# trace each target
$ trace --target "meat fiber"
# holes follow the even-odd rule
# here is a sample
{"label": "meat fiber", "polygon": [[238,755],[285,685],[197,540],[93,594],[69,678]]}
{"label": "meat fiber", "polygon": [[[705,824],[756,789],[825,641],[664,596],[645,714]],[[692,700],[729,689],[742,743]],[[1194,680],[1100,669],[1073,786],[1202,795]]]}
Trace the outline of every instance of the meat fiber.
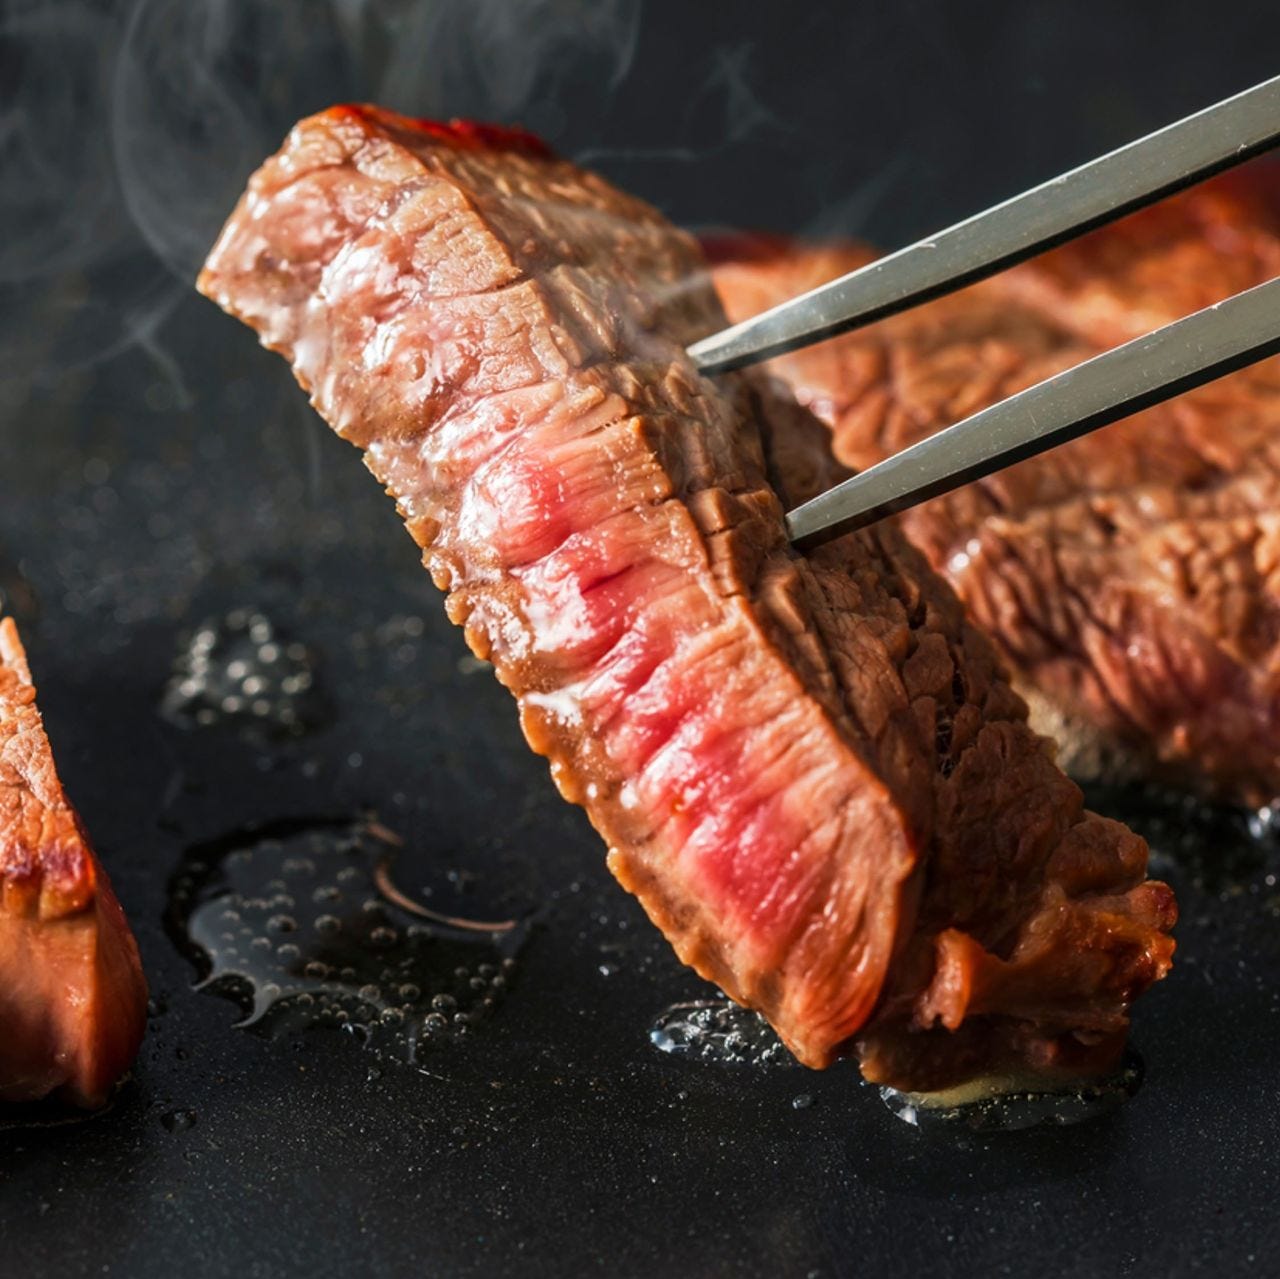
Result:
{"label": "meat fiber", "polygon": [[103,869],[61,787],[38,710],[27,662],[13,621],[0,618],[0,1102],[27,1102],[50,1096],[85,1108],[101,1104],[134,1059],[144,1028],[147,993],[136,944]]}
{"label": "meat fiber", "polygon": [[[996,640],[1033,707],[1035,725],[1061,740],[1069,770],[1082,777],[1153,774],[1254,806],[1280,797],[1280,362],[1272,359],[905,514],[901,526],[961,595],[972,619]],[[801,400],[830,425],[839,459],[859,469],[1079,360],[1280,274],[1280,174],[1268,164],[1217,180],[949,298],[773,363]],[[872,255],[862,246],[799,246],[769,237],[723,237],[710,246],[718,289],[735,321],[863,264]]]}
{"label": "meat fiber", "polygon": [[911,1088],[937,1088],[989,1071],[1067,1076],[1110,1068],[1124,1044],[1130,1001],[1168,969],[1174,906],[1168,888],[1145,880],[1146,845],[1121,825],[1088,813],[1004,679],[993,651],[919,553],[893,528],[876,529],[803,556],[787,544],[777,484],[800,498],[836,475],[817,421],[775,385],[754,376],[707,382],[683,354],[686,342],[724,322],[695,243],[648,207],[518,135],[414,121],[371,107],[338,107],[302,122],[252,180],[200,275],[199,287],[287,358],[318,409],[388,488],[469,643],[519,700],[522,729],[566,797],[583,806],[608,845],[609,868],[638,898],[686,963],[768,1018],[800,1059],[815,1067],[855,1050],[867,1077]]}

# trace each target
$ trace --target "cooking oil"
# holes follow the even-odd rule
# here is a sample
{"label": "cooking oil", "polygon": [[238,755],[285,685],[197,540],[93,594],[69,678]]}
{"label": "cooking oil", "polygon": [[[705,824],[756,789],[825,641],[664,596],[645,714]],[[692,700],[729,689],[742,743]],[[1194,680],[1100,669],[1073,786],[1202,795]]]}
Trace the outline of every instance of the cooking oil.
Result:
{"label": "cooking oil", "polygon": [[660,1051],[715,1065],[769,1067],[796,1066],[795,1060],[762,1016],[725,999],[679,1003],[668,1008],[655,1019],[649,1031],[650,1042]]}
{"label": "cooking oil", "polygon": [[1041,1126],[1060,1126],[1076,1124],[1113,1112],[1134,1096],[1140,1088],[1144,1074],[1143,1062],[1137,1051],[1130,1047],[1116,1072],[1065,1088],[1038,1090],[1002,1080],[981,1081],[942,1094],[906,1093],[885,1086],[879,1089],[881,1098],[895,1116],[912,1126],[929,1129],[950,1129],[989,1133],[1021,1130]]}
{"label": "cooking oil", "polygon": [[172,933],[198,966],[199,988],[234,998],[244,1014],[240,1024],[278,1035],[329,1027],[386,1057],[414,1063],[434,1044],[461,1039],[490,1017],[508,994],[527,929],[523,922],[467,920],[430,911],[396,886],[392,873],[399,839],[375,821],[323,820],[280,822],[190,849],[171,884],[169,922]]}
{"label": "cooking oil", "polygon": [[318,660],[312,648],[283,634],[263,612],[245,606],[205,620],[188,636],[180,649],[161,701],[161,712],[173,722],[187,728],[229,724],[251,728],[264,735],[278,737],[299,736],[324,725],[330,717],[329,705],[318,685]]}

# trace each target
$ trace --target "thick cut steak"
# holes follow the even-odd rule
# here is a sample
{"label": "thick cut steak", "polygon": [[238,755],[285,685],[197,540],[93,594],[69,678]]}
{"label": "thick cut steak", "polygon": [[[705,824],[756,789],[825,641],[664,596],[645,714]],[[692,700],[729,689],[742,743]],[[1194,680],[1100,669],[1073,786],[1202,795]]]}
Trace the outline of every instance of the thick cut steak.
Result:
{"label": "thick cut steak", "polygon": [[0,618],[0,1101],[25,1102],[51,1095],[80,1106],[98,1106],[134,1059],[144,1028],[147,993],[136,944],[104,872],[62,790],[38,709],[26,659],[13,621]]}
{"label": "thick cut steak", "polygon": [[[905,514],[902,527],[959,592],[973,620],[996,639],[1033,706],[1035,725],[1060,739],[1068,768],[1082,776],[1115,775],[1118,768],[1189,782],[1217,796],[1256,805],[1280,796],[1280,362],[1273,359]],[[952,297],[774,363],[799,398],[832,427],[835,452],[844,463],[859,469],[1067,365],[1280,274],[1280,173],[1266,165],[1221,178]],[[707,246],[730,318],[739,319],[860,265],[872,256],[860,246],[802,247],[768,237],[724,237]]]}
{"label": "thick cut steak", "polygon": [[803,496],[834,478],[823,429],[778,386],[745,376],[722,387],[698,377],[682,348],[724,320],[695,243],[648,207],[515,134],[408,120],[374,108],[341,106],[302,122],[252,180],[201,274],[200,288],[287,358],[318,409],[389,489],[470,644],[519,700],[522,726],[565,796],[584,807],[609,846],[609,864],[689,963],[741,1002],[763,1011],[801,1060],[816,1067],[855,1049],[868,1077],[911,1087],[940,1087],[988,1070],[1075,1073],[1107,1068],[1122,1048],[1130,1001],[1168,968],[1174,907],[1167,887],[1145,881],[1146,845],[1120,825],[1082,811],[1080,791],[1062,775],[957,600],[895,529],[878,530],[801,557],[787,545],[777,484]]}

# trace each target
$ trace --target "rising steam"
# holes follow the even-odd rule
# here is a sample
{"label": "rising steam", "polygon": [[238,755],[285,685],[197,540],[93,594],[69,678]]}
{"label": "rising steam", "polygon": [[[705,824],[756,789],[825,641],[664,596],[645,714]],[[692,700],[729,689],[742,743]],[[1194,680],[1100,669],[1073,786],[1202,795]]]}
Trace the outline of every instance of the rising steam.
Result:
{"label": "rising steam", "polygon": [[100,360],[131,344],[154,345],[156,331],[186,291],[250,171],[277,146],[296,118],[340,100],[379,100],[411,114],[521,121],[553,138],[565,118],[555,103],[569,86],[580,103],[584,87],[603,103],[632,65],[639,20],[637,0],[128,0],[0,0],[0,219],[8,233],[0,239],[0,372],[16,375],[41,370],[51,375]]}
{"label": "rising steam", "polygon": [[181,278],[190,281],[248,173],[271,151],[297,117],[343,99],[377,99],[410,114],[512,120],[526,118],[532,105],[556,100],[559,83],[587,69],[607,94],[625,73],[633,55],[639,10],[637,0],[454,0],[443,3],[414,0],[139,0],[127,21],[111,78],[110,118],[112,151],[128,212],[155,254]]}
{"label": "rising steam", "polygon": [[[565,149],[561,134],[570,118],[602,122],[632,69],[641,32],[642,0],[0,0],[0,222],[8,233],[0,239],[0,375],[54,377],[140,344],[166,365],[159,339],[169,313],[187,296],[200,264],[248,176],[301,116],[342,100],[375,100],[410,114],[521,123]],[[686,87],[690,111],[709,128],[713,146],[731,144],[745,133],[780,127],[750,91],[746,48],[709,49],[706,81]],[[610,149],[607,138],[574,157],[588,163],[689,163],[706,154],[706,137],[695,145],[681,136],[645,152]]]}

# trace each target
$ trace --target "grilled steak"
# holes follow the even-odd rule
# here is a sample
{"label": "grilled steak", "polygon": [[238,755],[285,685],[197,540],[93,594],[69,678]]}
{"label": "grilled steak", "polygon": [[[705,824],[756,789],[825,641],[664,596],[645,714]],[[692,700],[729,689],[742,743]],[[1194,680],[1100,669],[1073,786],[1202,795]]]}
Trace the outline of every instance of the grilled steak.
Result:
{"label": "grilled steak", "polygon": [[913,1088],[936,1088],[988,1071],[1096,1072],[1113,1064],[1124,1040],[1129,1003],[1169,966],[1174,905],[1166,886],[1145,881],[1146,845],[1122,826],[1086,812],[955,597],[895,529],[876,529],[802,557],[787,544],[776,483],[802,497],[833,478],[822,427],[775,384],[745,376],[720,387],[698,376],[682,347],[724,320],[694,242],[646,206],[515,134],[414,121],[370,107],[338,107],[302,122],[252,180],[201,274],[199,287],[286,357],[320,411],[390,491],[467,640],[519,700],[522,729],[566,797],[583,806],[609,846],[608,862],[687,962],[739,1001],[762,1011],[801,1060],[818,1067],[855,1048],[867,1077]]}
{"label": "grilled steak", "polygon": [[37,707],[26,659],[12,620],[0,619],[0,1101],[25,1102],[51,1095],[80,1106],[98,1106],[134,1059],[143,1031],[147,993],[135,942],[102,868],[61,788]]}
{"label": "grilled steak", "polygon": [[[902,527],[959,592],[973,620],[996,639],[1033,706],[1035,725],[1063,741],[1070,770],[1085,777],[1125,769],[1192,783],[1218,796],[1257,805],[1280,793],[1280,363],[1273,359],[905,514]],[[840,460],[859,469],[1061,368],[1280,273],[1280,186],[1275,169],[1256,169],[1207,184],[959,294],[774,363],[800,399],[831,425]],[[739,319],[862,264],[871,256],[860,246],[809,248],[749,235],[715,242],[716,281],[731,318]]]}

